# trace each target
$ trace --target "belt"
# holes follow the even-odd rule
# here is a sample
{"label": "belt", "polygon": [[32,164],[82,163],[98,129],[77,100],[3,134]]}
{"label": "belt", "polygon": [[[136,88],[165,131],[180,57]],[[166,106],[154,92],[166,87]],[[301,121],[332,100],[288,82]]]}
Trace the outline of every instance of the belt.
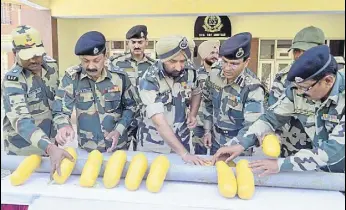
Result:
{"label": "belt", "polygon": [[215,126],[215,131],[218,133],[233,137],[238,135],[239,130],[235,130],[231,131],[218,128],[220,127]]}

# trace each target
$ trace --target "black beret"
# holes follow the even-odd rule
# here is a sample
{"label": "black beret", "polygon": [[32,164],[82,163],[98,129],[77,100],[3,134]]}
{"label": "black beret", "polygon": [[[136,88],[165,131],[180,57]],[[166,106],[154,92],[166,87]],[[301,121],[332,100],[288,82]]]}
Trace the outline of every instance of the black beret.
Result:
{"label": "black beret", "polygon": [[146,40],[148,32],[147,31],[147,27],[144,25],[137,25],[135,26],[134,26],[128,31],[126,35],[126,39],[137,38],[145,38]]}
{"label": "black beret", "polygon": [[82,35],[78,40],[75,47],[75,54],[78,55],[89,55],[94,56],[99,54],[103,52],[106,48],[106,41],[105,37],[102,33],[95,31],[91,31]]}
{"label": "black beret", "polygon": [[233,36],[226,40],[221,46],[220,51],[220,55],[232,60],[237,59],[239,59],[250,56],[251,44],[252,37],[251,33],[245,32],[244,33],[240,33]]}
{"label": "black beret", "polygon": [[294,62],[288,74],[287,79],[292,82],[294,81],[298,83],[311,79],[316,76],[331,68],[336,68],[336,61],[330,53],[329,47],[325,45],[320,45],[322,46],[317,46],[310,49],[306,51],[300,56],[298,60]]}

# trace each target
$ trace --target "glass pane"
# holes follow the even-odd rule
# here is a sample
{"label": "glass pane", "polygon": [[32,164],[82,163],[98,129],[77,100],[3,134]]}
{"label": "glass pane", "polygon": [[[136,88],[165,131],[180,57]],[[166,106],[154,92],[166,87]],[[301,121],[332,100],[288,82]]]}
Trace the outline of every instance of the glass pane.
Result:
{"label": "glass pane", "polygon": [[284,63],[282,63],[278,65],[278,71],[281,71],[282,70],[290,64]]}
{"label": "glass pane", "polygon": [[330,47],[329,45],[331,53],[334,56],[344,56],[345,42],[345,40],[330,40]]}
{"label": "glass pane", "polygon": [[271,74],[272,64],[270,63],[264,63],[263,62],[261,70],[262,69],[261,81],[267,88],[269,91],[271,84]]}
{"label": "glass pane", "polygon": [[277,48],[290,48],[292,44],[292,40],[278,40],[277,44]]}
{"label": "glass pane", "polygon": [[146,49],[154,49],[154,41],[148,41],[148,47],[147,45]]}
{"label": "glass pane", "polygon": [[124,45],[124,41],[112,41],[112,44],[111,49],[124,49],[125,43]]}
{"label": "glass pane", "polygon": [[275,40],[261,40],[260,45],[260,59],[274,59],[275,57]]}

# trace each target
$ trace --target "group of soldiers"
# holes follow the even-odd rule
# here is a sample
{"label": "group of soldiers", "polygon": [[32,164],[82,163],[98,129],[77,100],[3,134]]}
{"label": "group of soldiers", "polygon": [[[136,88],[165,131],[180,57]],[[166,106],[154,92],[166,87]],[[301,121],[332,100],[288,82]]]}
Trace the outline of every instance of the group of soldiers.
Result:
{"label": "group of soldiers", "polygon": [[[46,55],[39,32],[30,26],[22,25],[13,30],[13,51],[17,61],[6,75],[3,82],[3,101],[6,115],[3,122],[6,152],[11,155],[23,155],[38,154],[51,157],[52,171],[59,170],[61,161],[65,158],[74,159],[60,147],[77,137],[79,147],[87,151],[113,152],[118,149],[160,153],[177,153],[185,162],[197,165],[203,165],[210,161],[214,164],[219,160],[229,161],[240,155],[251,155],[254,148],[260,146],[264,136],[275,132],[280,137],[282,151],[279,159],[265,159],[251,162],[249,167],[263,175],[274,174],[283,171],[297,171],[320,170],[331,172],[345,172],[345,75],[325,44],[325,37],[322,30],[313,26],[305,28],[297,33],[290,49],[294,56],[294,62],[276,75],[273,85],[268,93],[257,77],[249,68],[252,34],[247,32],[237,34],[227,39],[221,46],[219,41],[211,40],[201,43],[197,50],[203,62],[199,68],[193,62],[193,50],[196,44],[185,36],[177,35],[160,38],[156,45],[157,59],[153,60],[144,53],[148,40],[147,26],[141,25],[134,26],[125,34],[130,52],[120,55],[107,57],[105,35],[96,31],[89,31],[80,37],[75,46],[75,55],[80,58],[80,63],[67,69],[60,79],[57,62]],[[75,109],[77,124],[77,132],[72,127],[71,116]],[[213,155],[212,160],[206,160],[199,155]]]}

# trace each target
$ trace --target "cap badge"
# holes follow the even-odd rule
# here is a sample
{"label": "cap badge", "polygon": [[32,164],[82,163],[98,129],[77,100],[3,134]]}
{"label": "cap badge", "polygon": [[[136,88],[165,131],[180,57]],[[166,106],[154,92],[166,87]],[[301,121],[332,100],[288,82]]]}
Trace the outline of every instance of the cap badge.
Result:
{"label": "cap badge", "polygon": [[295,77],[295,82],[300,83],[304,81],[304,79],[300,77]]}
{"label": "cap badge", "polygon": [[142,31],[140,34],[141,37],[144,37],[144,33]]}
{"label": "cap badge", "polygon": [[93,51],[94,55],[98,54],[99,53],[99,49],[95,47]]}
{"label": "cap badge", "polygon": [[33,45],[32,40],[32,39],[28,33],[26,36],[26,41],[25,45],[28,46],[29,46]]}
{"label": "cap badge", "polygon": [[188,42],[186,38],[184,37],[182,41],[181,39],[181,42],[179,44],[179,48],[183,50],[188,48]]}
{"label": "cap badge", "polygon": [[236,58],[242,58],[240,57],[244,56],[245,52],[244,52],[243,48],[239,48],[237,53],[236,54]]}

